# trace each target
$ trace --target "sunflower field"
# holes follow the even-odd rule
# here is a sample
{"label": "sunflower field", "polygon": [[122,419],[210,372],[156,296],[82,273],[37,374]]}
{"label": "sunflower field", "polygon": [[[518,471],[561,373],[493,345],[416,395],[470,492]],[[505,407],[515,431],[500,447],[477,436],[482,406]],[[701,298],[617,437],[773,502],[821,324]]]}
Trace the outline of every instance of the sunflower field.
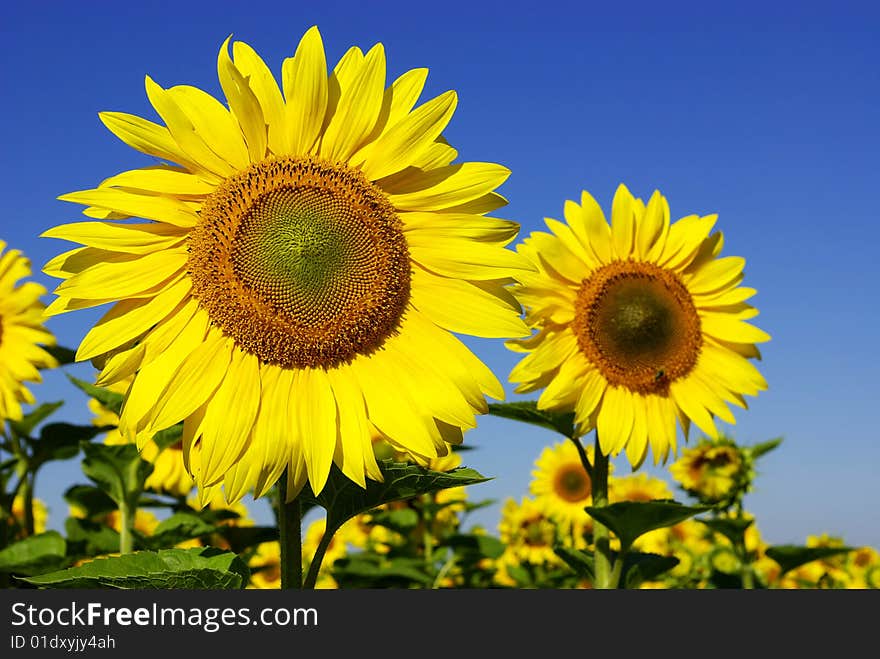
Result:
{"label": "sunflower field", "polygon": [[[383,44],[349,48],[337,62],[328,61],[321,30],[311,26],[277,69],[245,42],[227,38],[215,61],[221,98],[187,84],[165,87],[146,76],[146,96],[160,122],[122,111],[102,111],[99,120],[141,160],[135,169],[107,162],[106,179],[59,196],[86,217],[41,232],[66,247],[38,269],[59,282],[51,293],[32,279],[33,265],[16,245],[0,242],[0,576],[3,588],[324,589],[394,588],[523,589],[880,589],[880,553],[817,530],[801,544],[770,544],[748,504],[765,455],[787,448],[780,437],[745,445],[715,425],[734,422],[769,385],[758,365],[770,335],[759,327],[743,256],[727,255],[718,215],[674,212],[659,189],[643,200],[622,183],[611,195],[583,190],[549,204],[545,227],[523,236],[518,222],[495,216],[508,203],[498,190],[512,172],[500,163],[464,160],[446,135],[459,101],[455,90],[422,99],[428,71],[418,67],[391,77]],[[518,497],[503,500],[497,527],[471,523],[471,514],[496,502],[481,498],[479,485],[494,476],[468,467],[469,432],[483,415],[550,434],[554,441],[535,450],[531,476]],[[67,377],[88,399],[90,425],[65,422],[62,403],[37,400],[29,389],[47,370],[90,363],[94,378]],[[37,478],[47,463],[78,463],[81,478],[63,490],[68,509],[62,524],[50,529]],[[46,319],[101,307],[103,314],[76,346],[46,329]],[[509,373],[496,373],[461,337],[500,342],[518,361]],[[272,506],[274,524],[256,523],[252,503]],[[647,475],[647,460],[669,477]],[[516,400],[505,400],[505,382],[515,387]]]}

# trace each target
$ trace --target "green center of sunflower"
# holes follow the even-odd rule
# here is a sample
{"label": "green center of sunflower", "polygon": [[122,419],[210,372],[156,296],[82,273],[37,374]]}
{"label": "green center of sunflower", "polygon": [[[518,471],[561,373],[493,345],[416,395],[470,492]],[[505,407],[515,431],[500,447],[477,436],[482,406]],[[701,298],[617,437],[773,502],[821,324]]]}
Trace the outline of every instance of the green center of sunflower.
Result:
{"label": "green center of sunflower", "polygon": [[400,221],[384,194],[367,180],[359,170],[311,158],[273,158],[256,164],[226,180],[203,204],[200,223],[191,231],[189,266],[195,296],[216,323],[244,349],[259,357],[261,361],[287,368],[332,367],[377,349],[397,328],[410,296],[410,260]]}
{"label": "green center of sunflower", "polygon": [[522,526],[524,544],[533,547],[542,547],[552,545],[555,531],[555,527],[549,523],[543,517],[527,519]]}
{"label": "green center of sunflower", "polygon": [[581,464],[571,464],[565,466],[558,471],[554,479],[554,491],[558,497],[568,502],[582,502],[588,499],[591,495],[591,482],[588,475]]}
{"label": "green center of sunflower", "polygon": [[610,384],[625,387],[634,392],[645,394],[667,394],[669,383],[689,373],[696,363],[702,342],[699,317],[689,293],[676,274],[651,263],[616,261],[597,270],[582,282],[576,302],[573,326],[581,351],[595,365]]}

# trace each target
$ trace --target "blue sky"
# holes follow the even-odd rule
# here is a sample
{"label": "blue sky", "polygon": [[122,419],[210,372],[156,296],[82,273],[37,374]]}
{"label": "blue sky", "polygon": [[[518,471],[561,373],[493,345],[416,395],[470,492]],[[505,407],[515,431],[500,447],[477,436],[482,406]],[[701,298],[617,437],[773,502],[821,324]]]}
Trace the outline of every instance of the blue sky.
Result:
{"label": "blue sky", "polygon": [[[251,44],[277,73],[307,27],[318,24],[332,62],[351,45],[385,44],[391,77],[417,66],[431,69],[423,99],[451,88],[459,93],[459,106],[446,135],[465,160],[498,161],[513,171],[501,191],[511,203],[494,214],[521,222],[524,234],[542,228],[544,216],[561,218],[563,203],[588,189],[606,209],[619,182],[646,199],[657,188],[667,196],[674,216],[718,213],[727,253],[747,258],[745,285],[757,288],[758,324],[772,335],[760,367],[771,386],[727,430],[745,445],[782,435],[785,443],[760,463],[756,489],[745,499],[767,541],[801,543],[809,533],[841,534],[849,544],[880,546],[880,443],[877,431],[878,226],[875,195],[880,179],[878,112],[880,105],[880,12],[866,3],[738,3],[716,8],[713,3],[530,3],[521,8],[515,3],[252,3],[216,2],[163,3],[69,2],[16,3],[4,10],[0,132],[5,156],[0,164],[4,208],[0,238],[29,254],[40,281],[51,289],[57,283],[38,270],[67,244],[37,237],[46,228],[80,218],[78,206],[55,200],[62,193],[92,187],[112,173],[149,164],[149,159],[120,143],[98,122],[98,111],[117,110],[154,118],[142,85],[145,73],[163,85],[193,84],[217,95],[216,52],[227,34]],[[550,432],[486,417],[467,437],[466,463],[495,480],[471,489],[472,499],[525,495],[534,459],[555,438]],[[89,422],[84,398],[57,371],[33,389],[41,401],[67,400],[57,419]],[[59,494],[75,479],[84,480],[75,463],[46,468],[36,486],[59,526],[67,512]],[[94,309],[55,318],[48,323],[63,345],[75,346],[102,311]],[[517,359],[497,341],[467,341],[503,380]],[[481,511],[473,520],[494,528],[498,506]],[[78,377],[92,377],[90,365],[65,369]],[[254,513],[267,520],[266,503],[258,502]]]}

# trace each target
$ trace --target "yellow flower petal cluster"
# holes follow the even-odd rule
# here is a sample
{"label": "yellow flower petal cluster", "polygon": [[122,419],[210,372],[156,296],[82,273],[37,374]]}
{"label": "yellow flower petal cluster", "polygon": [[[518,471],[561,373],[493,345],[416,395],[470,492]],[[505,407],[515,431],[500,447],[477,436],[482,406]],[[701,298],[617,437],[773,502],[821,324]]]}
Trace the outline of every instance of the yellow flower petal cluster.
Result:
{"label": "yellow flower petal cluster", "polygon": [[22,403],[33,404],[35,400],[32,394],[25,386],[26,382],[42,382],[39,369],[56,367],[58,362],[43,347],[55,345],[55,337],[43,325],[45,305],[40,301],[40,296],[46,293],[45,288],[32,280],[19,284],[21,280],[31,275],[30,261],[17,249],[7,249],[7,243],[0,239],[0,424],[7,419],[18,420],[22,419]]}
{"label": "yellow flower petal cluster", "polygon": [[676,450],[676,418],[687,436],[691,421],[710,437],[718,437],[715,418],[734,424],[735,419],[728,405],[746,406],[744,395],[755,395],[766,387],[765,380],[749,360],[760,356],[755,344],[769,340],[769,335],[748,323],[759,312],[746,301],[757,291],[741,286],[745,261],[739,257],[720,257],[724,239],[720,232],[711,233],[717,216],[690,215],[671,223],[668,202],[657,190],[645,204],[621,184],[613,198],[610,225],[598,203],[584,191],[579,204],[568,200],[564,207],[565,222],[546,218],[549,232],[535,231],[516,248],[537,267],[534,273],[523,273],[513,291],[527,309],[527,323],[538,332],[528,339],[507,342],[512,350],[526,354],[509,375],[520,393],[543,389],[538,402],[539,409],[574,412],[578,432],[582,435],[596,428],[603,455],[615,455],[624,450],[633,467],[641,465],[651,447],[656,463]]}
{"label": "yellow flower petal cluster", "polygon": [[156,432],[184,421],[183,456],[200,490],[223,484],[226,499],[236,502],[249,490],[262,497],[287,469],[289,498],[308,481],[316,494],[323,489],[333,462],[355,483],[382,478],[370,444],[376,431],[397,448],[425,460],[442,456],[487,409],[486,396],[503,399],[504,388],[492,373],[452,332],[505,339],[528,334],[519,305],[504,286],[533,267],[506,245],[516,237],[517,223],[485,216],[507,202],[495,191],[510,174],[506,167],[486,162],[455,162],[458,152],[442,137],[458,102],[454,90],[418,104],[428,71],[415,68],[387,81],[384,45],[351,48],[329,71],[320,32],[312,27],[282,66],[280,83],[249,44],[227,40],[218,52],[217,69],[225,103],[190,85],[162,86],[147,76],[146,93],[162,124],[121,112],[100,113],[106,127],[128,145],[160,161],[111,176],[95,188],[63,195],[60,199],[84,205],[90,220],[56,227],[42,234],[82,245],[49,261],[43,272],[61,279],[49,315],[114,303],[80,343],[76,358],[100,362],[99,385],[106,386],[133,376],[120,421],[121,434],[143,445]]}

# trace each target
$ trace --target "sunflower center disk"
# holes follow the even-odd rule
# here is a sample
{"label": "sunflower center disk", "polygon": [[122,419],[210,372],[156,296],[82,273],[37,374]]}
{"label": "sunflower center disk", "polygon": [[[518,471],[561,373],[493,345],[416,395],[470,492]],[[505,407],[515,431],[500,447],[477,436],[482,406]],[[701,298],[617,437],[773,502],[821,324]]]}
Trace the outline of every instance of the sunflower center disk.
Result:
{"label": "sunflower center disk", "polygon": [[579,291],[573,328],[581,350],[611,384],[624,387],[641,394],[667,394],[669,383],[689,373],[696,363],[702,341],[699,318],[689,292],[674,273],[653,264],[628,261],[618,261],[604,266],[583,281]]}
{"label": "sunflower center disk", "polygon": [[581,465],[570,465],[559,472],[556,477],[554,483],[554,492],[562,499],[569,502],[578,502],[583,501],[591,495],[591,483],[587,474]]}
{"label": "sunflower center disk", "polygon": [[395,331],[410,297],[410,260],[400,221],[387,198],[358,171],[346,166],[310,158],[287,158],[262,161],[226,180],[203,204],[200,223],[190,234],[189,268],[194,294],[214,322],[246,350],[259,357],[262,362],[287,368],[332,367],[377,349]]}

